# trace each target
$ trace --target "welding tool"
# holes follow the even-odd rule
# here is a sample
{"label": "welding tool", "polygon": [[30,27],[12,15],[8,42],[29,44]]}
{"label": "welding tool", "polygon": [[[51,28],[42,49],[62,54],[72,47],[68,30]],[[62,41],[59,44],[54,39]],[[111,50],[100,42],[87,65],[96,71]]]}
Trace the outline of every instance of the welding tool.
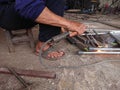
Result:
{"label": "welding tool", "polygon": [[68,35],[69,37],[70,32],[65,32],[63,33],[53,37],[51,40],[53,42],[57,42],[67,37]]}

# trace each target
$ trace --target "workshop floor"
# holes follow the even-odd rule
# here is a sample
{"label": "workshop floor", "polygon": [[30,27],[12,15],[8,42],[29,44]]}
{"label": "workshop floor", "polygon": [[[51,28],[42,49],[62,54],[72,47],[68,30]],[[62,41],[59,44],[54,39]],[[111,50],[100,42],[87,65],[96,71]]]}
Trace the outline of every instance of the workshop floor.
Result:
{"label": "workshop floor", "polygon": [[[39,60],[39,56],[36,56],[32,50],[29,46],[29,44],[27,43],[23,45],[15,45],[15,53],[9,53],[8,50],[6,43],[5,35],[3,30],[0,30],[0,67],[5,66],[15,67],[15,68],[31,70],[37,70],[54,71],[57,75],[56,79],[35,78],[31,77],[23,77],[28,83],[32,83],[31,88],[30,90],[120,90],[120,62],[119,62],[115,60],[120,60],[120,55],[77,55],[78,48],[69,44],[66,40],[63,40],[58,43],[57,44],[55,48],[63,50],[66,53],[64,57],[57,61],[51,61],[45,60],[45,62],[44,62],[47,66],[52,67],[56,65],[65,66],[79,66],[79,68],[61,68],[63,69],[57,68],[49,69],[44,67],[40,62]],[[21,87],[23,86],[17,81],[15,77],[11,75],[0,74],[0,90],[27,90]],[[92,22],[92,28],[96,28],[113,29],[117,29],[103,24]],[[35,27],[33,31],[33,32],[35,40],[36,42],[37,40],[38,31]],[[113,22],[117,21],[120,26],[120,20],[115,19],[109,22]],[[98,62],[102,62],[100,61],[104,61],[104,62],[92,65],[88,65],[88,64],[92,64]],[[91,22],[86,21],[82,21],[86,24],[86,23],[91,25]],[[114,60],[116,61],[112,62],[106,60]]]}

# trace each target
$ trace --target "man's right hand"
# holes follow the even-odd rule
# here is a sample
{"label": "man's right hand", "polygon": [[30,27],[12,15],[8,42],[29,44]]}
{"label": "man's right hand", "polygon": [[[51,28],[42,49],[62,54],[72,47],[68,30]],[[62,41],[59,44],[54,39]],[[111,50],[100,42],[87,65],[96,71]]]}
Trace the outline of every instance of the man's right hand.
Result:
{"label": "man's right hand", "polygon": [[70,36],[80,35],[84,33],[86,29],[86,26],[83,24],[78,22],[72,21],[71,20],[68,26],[67,30],[71,31]]}

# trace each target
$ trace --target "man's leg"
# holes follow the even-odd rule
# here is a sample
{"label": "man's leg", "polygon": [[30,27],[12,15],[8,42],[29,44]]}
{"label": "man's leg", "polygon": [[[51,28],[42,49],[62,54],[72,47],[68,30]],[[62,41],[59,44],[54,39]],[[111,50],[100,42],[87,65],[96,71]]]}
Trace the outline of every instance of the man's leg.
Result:
{"label": "man's leg", "polygon": [[8,4],[0,5],[1,12],[0,13],[0,27],[1,27],[8,30],[14,30],[21,29],[30,28],[34,26],[35,24],[33,21],[26,19],[22,17],[15,11],[14,6],[15,5],[13,1],[11,4]]}
{"label": "man's leg", "polygon": [[[60,34],[61,30],[61,28],[60,27],[56,27],[42,24],[40,24],[40,31],[39,36],[39,40],[43,42],[47,41],[47,40],[56,35]],[[47,0],[46,2],[46,6],[53,12],[58,15],[63,16],[64,10],[64,0]]]}
{"label": "man's leg", "polygon": [[[42,44],[49,39],[54,36],[60,34],[61,30],[61,28],[59,27],[49,26],[51,25],[40,24],[40,30],[39,37],[39,41],[36,47],[36,51],[39,52],[39,50]],[[46,5],[51,11],[60,16],[63,16],[65,3],[65,0],[46,0]],[[58,56],[58,57],[63,55],[63,52],[57,53],[57,56],[56,56],[56,52],[55,54],[55,58],[56,57]],[[45,48],[45,49],[49,48],[49,45]],[[54,55],[53,53],[52,55]]]}

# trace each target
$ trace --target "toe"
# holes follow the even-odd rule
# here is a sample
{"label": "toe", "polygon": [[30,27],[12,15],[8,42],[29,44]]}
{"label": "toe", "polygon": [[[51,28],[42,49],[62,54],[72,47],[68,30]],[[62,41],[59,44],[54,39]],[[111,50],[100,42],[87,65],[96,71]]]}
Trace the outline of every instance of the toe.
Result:
{"label": "toe", "polygon": [[64,54],[64,52],[60,51],[55,51],[57,52],[52,52],[48,54],[48,57],[51,58],[58,58],[63,56]]}

